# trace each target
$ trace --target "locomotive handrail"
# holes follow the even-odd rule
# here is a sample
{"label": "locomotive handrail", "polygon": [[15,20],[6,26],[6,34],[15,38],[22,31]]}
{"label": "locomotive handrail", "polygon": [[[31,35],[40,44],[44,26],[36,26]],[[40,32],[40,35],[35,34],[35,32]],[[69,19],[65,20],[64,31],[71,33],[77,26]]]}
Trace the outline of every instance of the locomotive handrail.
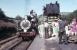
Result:
{"label": "locomotive handrail", "polygon": [[17,34],[16,36],[11,37],[7,39],[0,41],[0,45],[1,45],[7,42],[16,38],[17,38]]}

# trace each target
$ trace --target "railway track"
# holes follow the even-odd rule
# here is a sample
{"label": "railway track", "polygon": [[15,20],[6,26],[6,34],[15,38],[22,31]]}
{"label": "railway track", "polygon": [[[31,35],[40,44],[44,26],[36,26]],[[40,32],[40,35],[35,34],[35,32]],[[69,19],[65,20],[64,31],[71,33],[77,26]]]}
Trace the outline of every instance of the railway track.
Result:
{"label": "railway track", "polygon": [[22,39],[20,38],[16,38],[8,42],[3,44],[2,46],[1,44],[0,50],[8,50],[15,45],[16,45],[22,41]]}
{"label": "railway track", "polygon": [[27,50],[31,43],[32,43],[32,39],[31,41],[23,41],[19,44],[9,50]]}
{"label": "railway track", "polygon": [[16,38],[11,38],[2,42],[0,42],[1,46],[0,44],[0,50],[27,50],[30,45],[31,44],[33,40],[27,41],[23,41],[22,38],[18,38],[14,37]]}
{"label": "railway track", "polygon": [[2,45],[18,37],[16,36],[18,35],[11,37],[7,39],[0,41],[0,48],[1,46]]}

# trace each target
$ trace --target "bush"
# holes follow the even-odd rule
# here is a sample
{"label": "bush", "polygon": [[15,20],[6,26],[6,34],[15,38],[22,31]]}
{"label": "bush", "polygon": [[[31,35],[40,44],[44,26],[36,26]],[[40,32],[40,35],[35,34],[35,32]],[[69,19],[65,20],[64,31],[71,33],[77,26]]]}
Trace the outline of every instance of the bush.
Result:
{"label": "bush", "polygon": [[17,32],[16,28],[12,27],[0,27],[0,37],[1,39],[12,36],[14,34]]}

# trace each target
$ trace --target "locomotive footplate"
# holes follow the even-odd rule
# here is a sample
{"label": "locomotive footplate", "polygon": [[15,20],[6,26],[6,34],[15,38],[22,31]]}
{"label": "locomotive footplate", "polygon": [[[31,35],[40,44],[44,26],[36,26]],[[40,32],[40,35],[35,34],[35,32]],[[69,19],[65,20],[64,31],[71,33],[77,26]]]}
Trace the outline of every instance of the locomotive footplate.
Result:
{"label": "locomotive footplate", "polygon": [[19,34],[19,37],[22,37],[23,40],[33,40],[36,35],[36,33],[34,32],[19,32],[20,36]]}
{"label": "locomotive footplate", "polygon": [[35,32],[20,32],[20,36],[35,36]]}

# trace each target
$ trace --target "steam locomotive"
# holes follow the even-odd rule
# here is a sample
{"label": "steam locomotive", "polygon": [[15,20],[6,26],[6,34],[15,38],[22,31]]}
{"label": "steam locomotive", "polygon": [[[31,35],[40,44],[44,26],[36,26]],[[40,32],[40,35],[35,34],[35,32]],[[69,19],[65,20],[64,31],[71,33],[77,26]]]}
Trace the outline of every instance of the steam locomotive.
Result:
{"label": "steam locomotive", "polygon": [[33,40],[36,35],[38,32],[38,18],[37,20],[36,16],[32,17],[28,15],[29,16],[24,17],[26,18],[20,22],[20,27],[21,27],[18,32],[18,37],[22,37],[23,40]]}

